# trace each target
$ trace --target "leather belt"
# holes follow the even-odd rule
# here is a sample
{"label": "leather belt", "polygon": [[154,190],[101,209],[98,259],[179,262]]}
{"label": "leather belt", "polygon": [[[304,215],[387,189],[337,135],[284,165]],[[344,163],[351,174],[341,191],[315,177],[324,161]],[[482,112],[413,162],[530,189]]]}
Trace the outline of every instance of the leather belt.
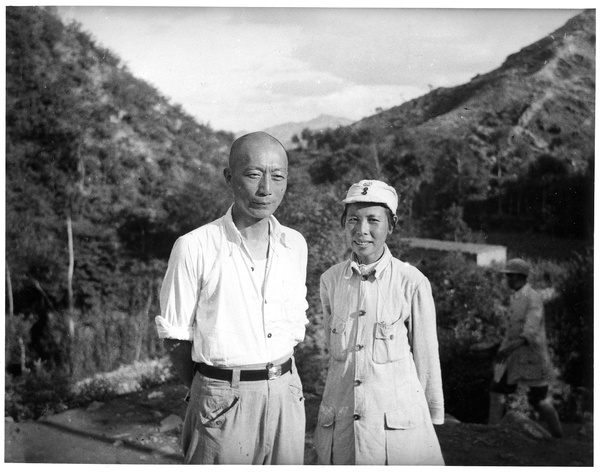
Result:
{"label": "leather belt", "polygon": [[[279,365],[274,365],[271,363],[266,364],[265,369],[247,370],[240,370],[240,381],[252,381],[271,380],[277,378],[291,370],[292,362],[291,358]],[[232,377],[233,369],[228,369],[220,368],[201,363],[196,363],[195,366],[196,371],[207,377],[220,380],[232,381]]]}

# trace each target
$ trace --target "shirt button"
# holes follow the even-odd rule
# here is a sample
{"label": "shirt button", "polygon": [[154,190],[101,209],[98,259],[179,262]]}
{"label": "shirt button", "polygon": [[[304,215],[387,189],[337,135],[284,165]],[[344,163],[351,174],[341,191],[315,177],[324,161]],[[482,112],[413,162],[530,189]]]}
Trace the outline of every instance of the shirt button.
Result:
{"label": "shirt button", "polygon": [[392,333],[390,336],[391,341],[392,340],[394,339],[394,335]]}
{"label": "shirt button", "polygon": [[363,275],[362,278],[362,280],[366,281],[367,279],[368,281],[368,277],[367,275]]}
{"label": "shirt button", "polygon": [[356,414],[354,414],[353,417],[355,421],[358,421],[360,419],[360,415]]}
{"label": "shirt button", "polygon": [[358,314],[359,316],[363,316],[367,313],[363,310],[359,310]]}
{"label": "shirt button", "polygon": [[269,332],[267,335],[268,338],[271,338],[272,336],[271,332],[270,334]]}
{"label": "shirt button", "polygon": [[362,383],[363,382],[359,380],[355,380],[354,382],[354,386],[360,386]]}

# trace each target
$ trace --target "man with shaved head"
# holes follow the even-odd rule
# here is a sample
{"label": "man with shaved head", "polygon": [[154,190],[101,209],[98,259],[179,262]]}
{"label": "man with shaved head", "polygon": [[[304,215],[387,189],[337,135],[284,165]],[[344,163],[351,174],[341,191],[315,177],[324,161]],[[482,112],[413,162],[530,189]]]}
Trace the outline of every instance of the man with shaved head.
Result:
{"label": "man with shaved head", "polygon": [[180,237],[174,245],[160,295],[161,315],[156,317],[157,328],[180,378],[190,389],[182,436],[185,463],[209,464],[280,464],[297,465],[303,463],[305,416],[302,387],[293,358],[294,348],[304,337],[307,320],[306,284],[307,245],[301,234],[280,224],[273,215],[283,198],[287,187],[288,167],[286,150],[274,137],[262,132],[244,135],[233,143],[224,177],[234,196],[234,202],[225,215]]}

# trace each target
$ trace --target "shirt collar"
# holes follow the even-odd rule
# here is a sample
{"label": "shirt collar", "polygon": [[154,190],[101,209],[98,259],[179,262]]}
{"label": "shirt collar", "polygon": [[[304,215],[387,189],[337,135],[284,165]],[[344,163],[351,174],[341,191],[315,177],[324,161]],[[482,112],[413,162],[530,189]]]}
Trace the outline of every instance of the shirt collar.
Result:
{"label": "shirt collar", "polygon": [[[376,262],[369,275],[373,275],[375,279],[380,278],[382,274],[389,265],[392,259],[392,255],[387,245],[388,244],[384,244],[384,252],[381,258]],[[356,260],[353,253],[352,253],[344,272],[344,278],[349,279],[354,275],[360,276],[361,275],[358,262]]]}
{"label": "shirt collar", "polygon": [[[269,218],[270,242],[272,247],[279,244],[289,249],[291,247],[289,243],[286,239],[286,235],[282,230],[282,226],[272,214]],[[233,222],[232,213],[233,203],[227,211],[223,219],[224,226],[228,239],[239,246],[242,244],[242,238],[241,234]]]}
{"label": "shirt collar", "polygon": [[528,281],[526,284],[522,286],[519,290],[515,291],[513,291],[512,296],[516,298],[520,297],[521,296],[527,292],[530,288],[530,285]]}

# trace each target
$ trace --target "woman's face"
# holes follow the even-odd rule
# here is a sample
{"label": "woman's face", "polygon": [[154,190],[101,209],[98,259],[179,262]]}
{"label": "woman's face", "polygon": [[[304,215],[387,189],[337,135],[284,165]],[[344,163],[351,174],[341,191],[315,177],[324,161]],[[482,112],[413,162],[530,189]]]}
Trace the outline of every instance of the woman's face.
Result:
{"label": "woman's face", "polygon": [[368,264],[375,262],[382,256],[387,235],[391,233],[392,229],[389,224],[388,220],[387,209],[379,205],[375,205],[371,203],[354,203],[347,206],[346,214],[345,231],[348,243],[351,249],[356,255],[361,263]]}

